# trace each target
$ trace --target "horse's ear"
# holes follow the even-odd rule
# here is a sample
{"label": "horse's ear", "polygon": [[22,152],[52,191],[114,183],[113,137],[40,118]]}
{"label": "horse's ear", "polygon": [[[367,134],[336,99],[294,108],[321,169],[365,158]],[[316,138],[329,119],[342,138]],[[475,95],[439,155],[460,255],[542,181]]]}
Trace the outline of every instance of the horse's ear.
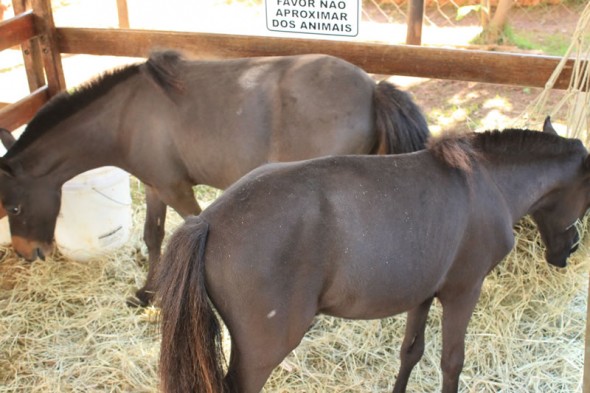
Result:
{"label": "horse's ear", "polygon": [[3,174],[10,177],[14,177],[14,172],[12,168],[8,163],[5,158],[1,157],[0,158],[0,174]]}
{"label": "horse's ear", "polygon": [[2,128],[0,128],[0,139],[2,143],[7,150],[16,142],[16,140],[11,132],[6,129]]}
{"label": "horse's ear", "polygon": [[558,135],[551,123],[551,121],[550,116],[547,116],[544,122],[543,127],[543,132],[546,133],[556,135]]}

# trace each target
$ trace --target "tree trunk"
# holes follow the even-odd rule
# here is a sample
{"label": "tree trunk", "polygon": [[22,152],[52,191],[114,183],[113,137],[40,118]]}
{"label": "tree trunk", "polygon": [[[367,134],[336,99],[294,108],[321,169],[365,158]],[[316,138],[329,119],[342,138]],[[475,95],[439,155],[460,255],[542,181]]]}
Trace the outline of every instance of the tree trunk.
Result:
{"label": "tree trunk", "polygon": [[515,0],[499,0],[498,5],[494,14],[488,25],[484,29],[481,34],[481,39],[482,43],[490,44],[494,44],[499,43],[503,31],[506,24],[510,9],[512,8],[515,3]]}

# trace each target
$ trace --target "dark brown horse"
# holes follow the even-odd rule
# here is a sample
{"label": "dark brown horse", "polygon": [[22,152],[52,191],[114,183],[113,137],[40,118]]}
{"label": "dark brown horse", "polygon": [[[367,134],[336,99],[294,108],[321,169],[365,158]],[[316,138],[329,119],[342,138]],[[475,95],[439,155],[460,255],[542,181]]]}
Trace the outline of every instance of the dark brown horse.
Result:
{"label": "dark brown horse", "polygon": [[[470,316],[476,304],[484,278],[514,246],[513,225],[523,216],[531,213],[546,246],[546,261],[562,268],[579,240],[574,224],[586,212],[590,202],[590,157],[580,141],[557,136],[548,122],[545,132],[510,130],[439,139],[431,143],[428,150],[396,156],[351,156],[322,158],[294,163],[270,164],[254,170],[230,188],[198,217],[189,218],[172,236],[156,279],[162,311],[161,375],[163,392],[259,393],[273,369],[297,346],[318,313],[353,319],[376,319],[408,311],[406,334],[401,348],[401,369],[393,392],[404,392],[412,369],[423,355],[425,322],[433,299],[438,297],[443,307],[442,392],[457,392],[464,356],[464,338]],[[208,300],[216,307],[231,334],[232,344],[229,369],[224,378],[220,361],[219,325]]]}
{"label": "dark brown horse", "polygon": [[[340,59],[322,55],[241,59],[221,61],[188,61],[171,51],[153,54],[146,63],[132,65],[103,76],[75,92],[60,94],[43,107],[28,125],[22,136],[0,161],[0,201],[8,213],[14,248],[26,259],[33,260],[50,252],[56,219],[60,206],[60,190],[63,182],[84,171],[104,165],[118,166],[139,178],[146,185],[147,213],[144,236],[148,248],[150,267],[159,259],[167,204],[184,216],[200,213],[200,209],[193,195],[192,185],[201,183],[224,189],[251,169],[268,162],[298,160],[327,155],[403,153],[422,149],[429,134],[424,117],[408,95],[386,82],[376,84],[364,71]],[[146,286],[136,293],[142,305],[151,299],[150,272]],[[3,139],[10,139],[5,130]]]}

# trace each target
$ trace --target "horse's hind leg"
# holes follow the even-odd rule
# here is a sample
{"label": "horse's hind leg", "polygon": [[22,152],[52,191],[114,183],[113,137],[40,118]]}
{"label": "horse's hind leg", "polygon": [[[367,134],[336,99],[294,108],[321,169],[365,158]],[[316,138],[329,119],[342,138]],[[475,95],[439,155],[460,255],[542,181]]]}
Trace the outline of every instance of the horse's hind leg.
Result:
{"label": "horse's hind leg", "polygon": [[[287,316],[277,321],[272,321],[263,325],[257,322],[236,325],[236,328],[230,328],[232,340],[232,347],[228,372],[225,379],[226,383],[230,387],[229,392],[250,393],[259,393],[272,372],[300,342],[313,321],[314,313],[310,313],[307,316],[303,315],[294,323],[293,319],[289,320]],[[272,317],[264,317],[269,320]]]}
{"label": "horse's hind leg", "polygon": [[399,373],[392,393],[404,393],[406,389],[411,372],[423,355],[425,338],[424,335],[427,317],[434,298],[429,298],[419,306],[409,311],[407,315],[406,329],[404,338],[400,352],[401,364]]}
{"label": "horse's hind leg", "polygon": [[[257,393],[261,391],[272,372],[280,363],[283,359],[276,361],[269,361],[268,356],[264,356],[260,359],[254,359],[254,357],[248,355],[247,351],[235,349],[235,346],[232,346],[228,371],[225,377],[225,383],[228,388],[228,392],[233,393]],[[287,351],[283,358],[289,353]]]}

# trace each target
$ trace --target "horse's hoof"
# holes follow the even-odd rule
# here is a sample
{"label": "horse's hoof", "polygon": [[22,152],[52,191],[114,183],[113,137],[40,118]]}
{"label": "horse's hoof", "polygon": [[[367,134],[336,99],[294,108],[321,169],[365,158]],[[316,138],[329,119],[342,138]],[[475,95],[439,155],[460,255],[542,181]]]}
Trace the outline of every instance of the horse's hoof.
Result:
{"label": "horse's hoof", "polygon": [[126,299],[126,303],[128,307],[136,308],[140,308],[147,307],[149,303],[144,302],[135,296],[131,296]]}
{"label": "horse's hoof", "polygon": [[131,307],[147,307],[151,303],[153,295],[151,292],[142,288],[136,291],[135,296],[127,299],[127,305]]}

